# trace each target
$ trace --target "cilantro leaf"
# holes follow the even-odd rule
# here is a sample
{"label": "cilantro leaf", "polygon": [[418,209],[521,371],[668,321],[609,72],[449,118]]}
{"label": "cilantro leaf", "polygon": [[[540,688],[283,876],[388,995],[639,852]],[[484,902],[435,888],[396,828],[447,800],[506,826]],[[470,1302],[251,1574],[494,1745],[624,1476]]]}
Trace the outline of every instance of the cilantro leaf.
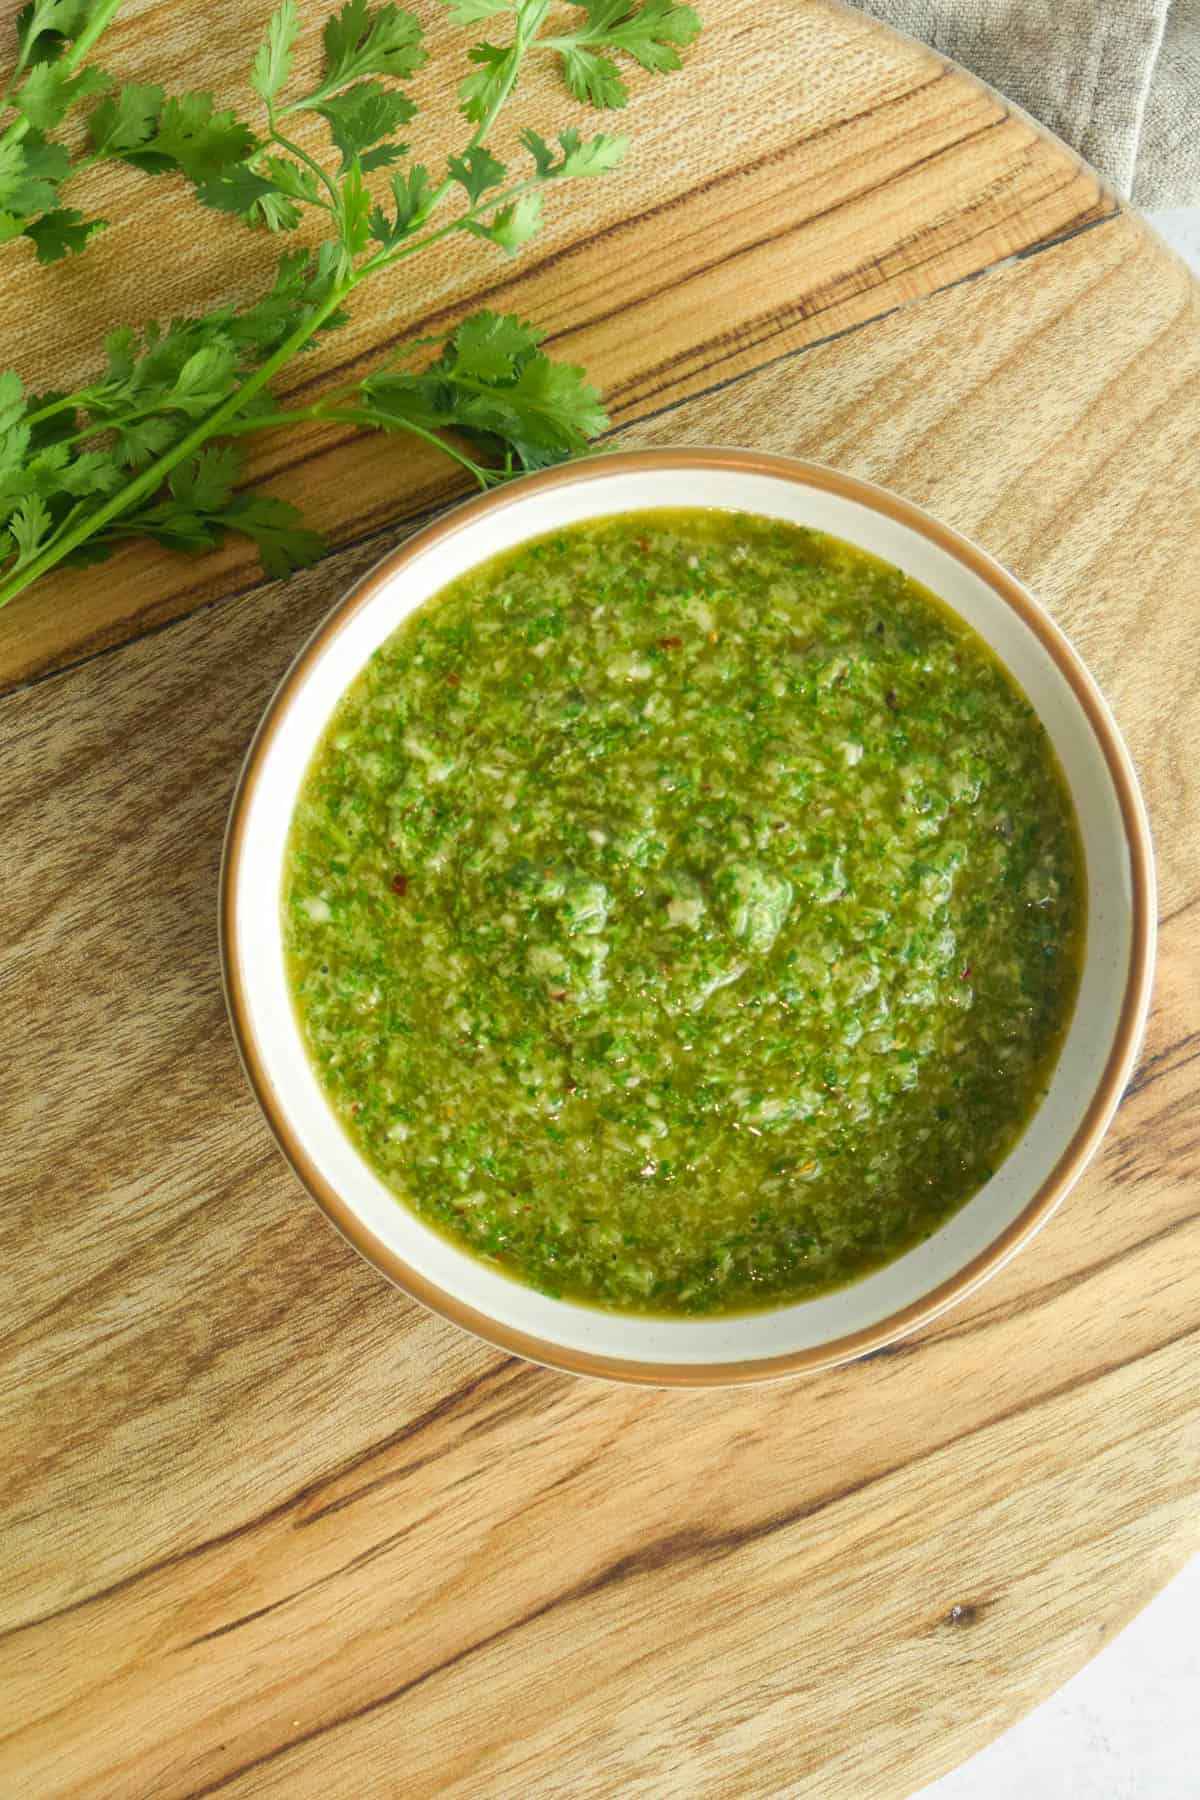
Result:
{"label": "cilantro leaf", "polygon": [[111,428],[115,435],[113,453],[122,461],[136,467],[159,453],[188,430],[190,422],[202,417],[227,397],[236,384],[243,352],[226,326],[228,312],[222,310],[198,320],[176,320],[164,331],[153,321],[143,331],[140,347],[132,331],[113,332],[107,340],[108,370],[105,380],[79,398],[96,432]]}
{"label": "cilantro leaf", "polygon": [[[268,200],[278,196],[278,189],[271,179],[256,173],[244,162],[225,169],[217,176],[198,182],[195,188],[196,198],[212,209],[244,216],[254,216],[254,210]],[[292,207],[290,225],[298,223],[299,215]],[[281,215],[276,207],[269,216],[278,219]]]}
{"label": "cilantro leaf", "polygon": [[409,151],[409,145],[396,142],[379,144],[363,152],[359,159],[364,174],[368,174],[380,168],[388,167],[403,158]]}
{"label": "cilantro leaf", "polygon": [[485,310],[469,316],[458,328],[452,340],[455,370],[461,375],[469,375],[486,382],[515,379],[519,364],[538,348],[545,334],[536,327],[513,315],[501,315]]}
{"label": "cilantro leaf", "polygon": [[131,469],[144,468],[170,448],[182,434],[178,421],[166,416],[150,416],[143,419],[134,419],[122,423],[118,430],[114,453],[121,464]]}
{"label": "cilantro leaf", "polygon": [[43,62],[34,67],[26,80],[16,93],[11,102],[31,126],[38,130],[52,129],[60,123],[77,100],[106,91],[110,84],[109,76],[97,68],[86,68],[74,77],[55,62]]}
{"label": "cilantro leaf", "polygon": [[285,578],[297,570],[312,565],[324,554],[326,543],[321,533],[304,525],[302,515],[292,504],[276,497],[261,495],[239,495],[221,514],[219,523],[248,537],[256,544],[265,574],[276,579]]}
{"label": "cilantro leaf", "polygon": [[171,501],[164,501],[139,511],[112,531],[114,540],[129,536],[147,536],[169,549],[179,551],[198,551],[215,547],[221,539],[221,530],[217,522]]}
{"label": "cilantro leaf", "polygon": [[342,182],[340,191],[342,215],[341,226],[342,244],[348,257],[354,258],[366,247],[370,236],[369,216],[371,209],[371,198],[365,187],[360,166],[354,162]]}
{"label": "cilantro leaf", "polygon": [[0,519],[6,519],[19,501],[32,489],[27,472],[27,465],[31,434],[27,426],[18,423],[0,435]]}
{"label": "cilantro leaf", "polygon": [[33,431],[22,422],[4,436],[3,474],[0,478],[0,518],[9,519],[27,497],[36,495],[49,505],[52,515],[55,509],[53,502],[62,485],[62,473],[72,454],[68,445],[59,441],[45,446],[33,444]]}
{"label": "cilantro leaf", "polygon": [[47,142],[39,132],[28,131],[23,142],[0,142],[0,206],[24,217],[55,208],[58,197],[58,184],[69,174],[70,158],[65,146]]}
{"label": "cilantro leaf", "polygon": [[476,72],[461,80],[458,90],[461,111],[468,120],[477,123],[484,121],[501,94],[512,70],[517,53],[514,47],[507,49],[483,42],[468,51],[469,60],[476,65]]}
{"label": "cilantro leaf", "polygon": [[59,559],[65,568],[87,567],[106,561],[113,553],[114,544],[103,534],[86,538],[72,549],[60,551]]}
{"label": "cilantro leaf", "polygon": [[562,179],[584,178],[603,173],[619,165],[628,149],[627,137],[601,134],[585,142],[575,128],[569,128],[558,134],[560,153],[557,159],[553,149],[536,131],[526,130],[521,137],[521,142],[534,158],[538,175],[541,179]]}
{"label": "cilantro leaf", "polygon": [[261,221],[273,233],[293,230],[299,225],[301,217],[299,209],[289,197],[275,190],[260,195],[250,208],[248,215],[251,221]]}
{"label": "cilantro leaf", "polygon": [[562,51],[562,66],[564,79],[572,94],[581,101],[601,109],[622,109],[628,102],[628,91],[617,66],[610,58],[583,46],[570,44]]}
{"label": "cilantro leaf", "polygon": [[76,498],[110,494],[118,490],[126,478],[107,450],[94,449],[80,452],[62,466],[57,478],[58,491]]}
{"label": "cilantro leaf", "polygon": [[383,75],[406,80],[427,61],[419,19],[392,3],[371,7],[366,0],[348,0],[341,12],[327,22],[323,37],[326,59],[326,70],[321,92],[329,93],[367,75]]}
{"label": "cilantro leaf", "polygon": [[[16,210],[20,203],[19,198],[28,178],[24,143],[14,141],[4,141],[0,138],[0,206]],[[53,204],[54,188],[47,185],[47,204]]]}
{"label": "cilantro leaf", "polygon": [[[417,109],[405,95],[373,81],[362,81],[336,96],[314,105],[312,109],[322,115],[329,124],[332,140],[341,154],[340,172],[344,173],[356,156],[363,156],[363,167],[367,168],[367,158],[363,155],[413,118]],[[394,161],[407,152],[405,145],[388,145],[387,160]],[[371,162],[370,167],[382,166],[377,155]]]}
{"label": "cilantro leaf", "polygon": [[454,428],[466,433],[488,453],[512,455],[527,470],[549,465],[585,448],[588,440],[608,423],[597,393],[578,368],[552,361],[540,348],[543,333],[515,316],[485,313],[468,318],[448,340],[441,356],[422,374],[383,374],[365,379],[359,392],[364,415],[381,430],[402,430],[414,426],[426,432]]}
{"label": "cilantro leaf", "polygon": [[585,449],[590,439],[607,427],[608,419],[597,392],[577,366],[556,362],[539,351],[524,364],[512,386],[499,391],[491,400],[491,409],[477,408],[474,427],[498,436],[506,446],[511,446],[526,469],[546,466]]}
{"label": "cilantro leaf", "polygon": [[163,90],[155,84],[131,83],[101,100],[89,117],[87,131],[92,147],[103,155],[120,155],[139,148],[154,134],[164,100]]}
{"label": "cilantro leaf", "polygon": [[620,164],[626,154],[629,140],[626,136],[600,133],[590,140],[582,140],[577,129],[569,128],[558,135],[563,157],[555,172],[563,179],[588,178],[607,172]]}
{"label": "cilantro leaf", "polygon": [[80,212],[59,207],[59,186],[70,172],[70,157],[65,145],[48,142],[40,131],[29,130],[22,141],[0,142],[0,244],[23,234],[33,242],[39,262],[49,264],[82,250],[92,236],[105,228],[107,221],[100,219],[86,221]]}
{"label": "cilantro leaf", "polygon": [[120,327],[109,333],[104,342],[107,361],[107,377],[110,384],[123,384],[129,381],[133,374],[136,362],[136,343],[134,331],[127,327]]}
{"label": "cilantro leaf", "polygon": [[92,10],[93,0],[31,0],[18,15],[16,25],[20,66],[35,65],[54,60],[61,54],[66,42],[76,36]]}
{"label": "cilantro leaf", "polygon": [[204,344],[190,354],[178,370],[173,384],[164,397],[164,405],[179,409],[190,417],[198,417],[215,406],[226,396],[237,362],[236,350],[227,340]]}
{"label": "cilantro leaf", "polygon": [[294,505],[270,495],[234,494],[234,485],[241,469],[241,452],[233,445],[208,446],[175,468],[168,477],[166,493],[114,527],[111,536],[148,535],[171,548],[197,550],[217,545],[228,530],[238,532],[255,542],[266,574],[281,578],[316,560],[326,548],[320,534],[306,527]]}
{"label": "cilantro leaf", "polygon": [[300,28],[295,0],[282,0],[269,22],[267,33],[256,54],[250,83],[269,108],[289,78],[293,49]]}
{"label": "cilantro leaf", "polygon": [[[222,321],[230,342],[265,357],[321,306],[330,294],[335,280],[338,246],[327,243],[315,257],[303,250],[287,252],[281,257],[272,289],[251,307]],[[322,329],[327,331],[345,323],[347,315],[342,311],[327,316]]]}
{"label": "cilantro leaf", "polygon": [[627,0],[572,0],[586,15],[587,24],[576,36],[579,41],[597,44],[614,51],[623,51],[645,68],[655,72],[671,71],[681,67],[679,49],[691,43],[700,32],[701,22],[694,10],[673,0],[643,0],[640,5]]}
{"label": "cilantro leaf", "polygon": [[512,10],[513,0],[446,0],[451,21],[456,25],[467,27],[480,23]]}
{"label": "cilantro leaf", "polygon": [[65,145],[47,140],[42,133],[30,129],[19,147],[25,152],[25,172],[27,179],[61,182],[70,171],[70,155]]}
{"label": "cilantro leaf", "polygon": [[48,266],[70,254],[80,254],[95,234],[107,228],[108,221],[103,219],[86,220],[81,212],[73,209],[60,209],[44,213],[24,226],[24,234],[34,243],[38,262]]}
{"label": "cilantro leaf", "polygon": [[372,210],[369,217],[370,235],[386,248],[392,248],[424,222],[432,205],[434,194],[427,168],[422,164],[413,164],[406,174],[397,173],[392,179],[391,189],[395,205],[394,214],[390,219],[379,205]]}
{"label": "cilantro leaf", "polygon": [[[77,420],[71,407],[64,407],[48,416],[38,419],[29,428],[31,446],[39,448],[70,438],[74,435]],[[31,417],[47,407],[57,407],[59,403],[69,397],[63,394],[52,391],[29,397],[27,412]]]}
{"label": "cilantro leaf", "polygon": [[16,549],[16,569],[33,559],[50,531],[52,523],[50,514],[39,494],[26,494],[9,520],[8,528]]}
{"label": "cilantro leaf", "polygon": [[168,478],[168,485],[173,496],[182,504],[198,511],[215,512],[226,506],[231,498],[241,464],[241,455],[233,445],[207,446],[190,461],[179,465]]}
{"label": "cilantro leaf", "polygon": [[473,221],[466,227],[472,234],[495,243],[511,256],[540,229],[542,221],[542,197],[536,190],[519,196],[515,201],[497,209],[489,222]]}
{"label": "cilantro leaf", "polygon": [[534,129],[528,129],[521,133],[520,139],[521,145],[533,156],[539,178],[546,179],[552,178],[557,170],[554,149]]}
{"label": "cilantro leaf", "polygon": [[8,433],[21,419],[26,409],[23,385],[20,378],[14,371],[0,373],[0,434]]}
{"label": "cilantro leaf", "polygon": [[254,133],[230,110],[215,111],[211,93],[190,92],[164,101],[155,133],[136,150],[128,153],[126,159],[148,173],[158,173],[171,168],[180,168],[197,187],[212,185],[226,177],[258,147]]}
{"label": "cilantro leaf", "polygon": [[681,67],[680,50],[694,40],[702,26],[693,8],[669,0],[573,0],[585,17],[580,29],[547,39],[547,45],[560,54],[564,79],[575,97],[599,108],[621,108],[627,103],[628,91],[613,56],[622,53],[649,72],[664,73]]}
{"label": "cilantro leaf", "polygon": [[678,51],[692,43],[701,31],[701,19],[689,5],[676,4],[674,0],[644,0],[644,4],[630,9],[623,21],[609,30],[608,39],[613,46],[627,53],[645,69],[654,72],[675,71],[683,65]]}
{"label": "cilantro leaf", "polygon": [[290,159],[281,157],[267,157],[263,165],[265,178],[271,182],[278,193],[295,200],[311,204],[317,202],[321,195],[317,178],[312,170]]}
{"label": "cilantro leaf", "polygon": [[454,155],[448,158],[447,167],[453,181],[464,188],[472,206],[487,192],[499,185],[505,177],[506,167],[481,146],[470,147],[463,156]]}

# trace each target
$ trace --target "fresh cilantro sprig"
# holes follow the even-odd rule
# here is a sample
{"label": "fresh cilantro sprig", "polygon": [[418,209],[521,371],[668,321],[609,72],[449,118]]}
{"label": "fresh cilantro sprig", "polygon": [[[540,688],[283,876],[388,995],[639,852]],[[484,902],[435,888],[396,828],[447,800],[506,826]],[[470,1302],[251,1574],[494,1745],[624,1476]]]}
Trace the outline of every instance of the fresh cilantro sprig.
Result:
{"label": "fresh cilantro sprig", "polygon": [[[578,16],[574,29],[542,38],[539,47],[558,57],[565,82],[577,99],[598,108],[623,108],[628,102],[628,90],[616,57],[625,56],[645,70],[663,74],[681,67],[681,50],[694,40],[702,26],[693,8],[665,0],[578,0],[572,9]],[[498,94],[511,92],[518,72],[512,48],[484,42],[468,52],[475,69],[459,86],[460,103],[468,119],[484,119]],[[451,18],[467,27],[515,14],[520,25],[521,15],[529,10],[530,0],[450,0]]]}
{"label": "fresh cilantro sprig", "polygon": [[[119,159],[150,173],[181,172],[198,190],[247,158],[257,147],[256,135],[230,111],[215,109],[211,94],[196,92],[168,98],[157,84],[131,83],[118,88],[106,70],[85,61],[121,0],[31,0],[17,19],[17,64],[0,98],[0,242],[22,237],[31,241],[40,262],[49,263],[80,252],[109,221],[88,217],[62,200],[66,184],[97,163]],[[88,102],[93,103],[86,119],[86,148],[81,152],[51,136]]]}
{"label": "fresh cilantro sprig", "polygon": [[450,336],[437,359],[418,373],[394,367],[369,376],[336,402],[334,418],[391,432],[409,432],[426,438],[453,428],[485,455],[501,459],[499,467],[484,467],[468,456],[462,461],[487,486],[504,479],[517,467],[527,470],[547,466],[583,451],[608,422],[598,394],[577,368],[552,361],[539,350],[545,333],[517,317],[484,311],[471,316]]}
{"label": "fresh cilantro sprig", "polygon": [[24,235],[32,239],[40,259],[50,262],[70,250],[80,251],[105,220],[85,221],[81,213],[59,206],[59,189],[72,171],[72,158],[66,147],[47,138],[46,132],[60,123],[77,102],[107,90],[110,78],[101,70],[86,65],[86,57],[116,11],[120,0],[30,0],[17,19],[17,62],[0,100],[0,243]]}
{"label": "fresh cilantro sprig", "polygon": [[[18,116],[0,136],[0,199],[7,169],[24,183],[11,231],[32,237],[44,259],[80,249],[97,226],[54,204],[57,187],[80,166],[43,135],[79,98],[100,96],[86,121],[92,160],[111,154],[149,171],[181,171],[204,204],[276,231],[292,230],[306,213],[323,215],[327,235],[317,250],[284,253],[272,287],[252,304],[110,334],[103,374],[76,392],[28,395],[15,372],[0,376],[0,606],[58,564],[95,560],[125,538],[147,536],[179,549],[205,549],[231,530],[254,540],[268,574],[281,575],[318,557],[324,545],[289,504],[273,496],[237,492],[244,437],[299,423],[380,430],[437,444],[483,487],[580,452],[607,423],[599,396],[579,370],[544,353],[544,331],[514,316],[482,312],[462,322],[425,366],[415,366],[418,350],[305,406],[288,408],[273,384],[294,357],[346,321],[356,287],[452,235],[482,239],[513,255],[540,227],[544,192],[558,183],[601,175],[620,165],[627,139],[565,127],[551,140],[529,127],[521,133],[522,164],[511,169],[486,143],[532,52],[551,52],[573,94],[605,107],[625,103],[586,59],[624,54],[654,73],[673,68],[698,27],[694,13],[670,0],[585,0],[574,32],[543,35],[552,0],[446,0],[458,24],[509,18],[511,43],[475,45],[459,102],[474,131],[440,173],[414,161],[399,136],[418,111],[408,84],[427,60],[420,22],[392,1],[348,0],[325,25],[323,67],[315,85],[294,92],[293,65],[299,22],[295,0],[280,0],[249,77],[265,117],[258,131],[197,93],[169,98],[147,83],[119,88],[84,62],[117,0],[32,0],[19,25],[19,60],[4,101]],[[305,114],[323,121],[331,151],[321,160],[294,138],[291,121]],[[369,179],[386,170],[386,192]]]}

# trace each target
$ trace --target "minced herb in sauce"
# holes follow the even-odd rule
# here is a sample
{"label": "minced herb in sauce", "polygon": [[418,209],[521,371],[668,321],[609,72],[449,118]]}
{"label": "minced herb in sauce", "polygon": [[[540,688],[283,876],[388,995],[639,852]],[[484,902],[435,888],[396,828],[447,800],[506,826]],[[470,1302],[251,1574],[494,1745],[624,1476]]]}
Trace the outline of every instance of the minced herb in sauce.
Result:
{"label": "minced herb in sauce", "polygon": [[1045,1089],[1075,998],[1084,924],[1084,875],[1072,806],[1040,721],[982,641],[917,583],[837,539],[760,518],[687,510],[637,513],[580,525],[527,544],[468,574],[406,620],[346,692],[307,772],[292,829],[283,896],[291,979],[304,1035],[326,1094],[355,1144],[403,1202],[464,1247],[541,1290],[612,1309],[663,1314],[729,1313],[809,1297],[868,1272],[929,1234],[980,1187],[1020,1132]]}

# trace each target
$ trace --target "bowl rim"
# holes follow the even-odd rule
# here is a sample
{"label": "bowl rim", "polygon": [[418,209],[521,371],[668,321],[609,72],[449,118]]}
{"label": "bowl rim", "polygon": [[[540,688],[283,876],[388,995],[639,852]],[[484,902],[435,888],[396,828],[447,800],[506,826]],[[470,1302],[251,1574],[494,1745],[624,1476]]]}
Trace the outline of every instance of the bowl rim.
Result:
{"label": "bowl rim", "polygon": [[[219,880],[219,943],[223,988],[234,1039],[247,1081],[288,1164],[331,1225],[371,1267],[425,1307],[499,1349],[562,1372],[639,1385],[670,1387],[736,1386],[828,1369],[875,1352],[919,1329],[966,1297],[1014,1256],[1063,1201],[1097,1148],[1119,1104],[1140,1047],[1152,988],[1156,932],[1155,874],[1149,824],[1132,761],[1102,694],[1065,635],[1038,601],[997,560],[915,504],[859,476],[779,453],[718,447],[616,451],[544,470],[464,501],[426,524],[375,563],[331,608],[295,657],[266,706],[242,764],[230,807]],[[762,475],[841,495],[917,531],[982,579],[1038,638],[1072,689],[1103,753],[1117,797],[1131,869],[1131,942],[1121,1006],[1110,1052],[1086,1111],[1055,1165],[1015,1220],[963,1267],[924,1295],[866,1328],[817,1345],[768,1357],[703,1364],[641,1361],[566,1347],[500,1323],[420,1274],[377,1238],[316,1167],[299,1140],[269,1080],[265,1055],[250,1022],[238,945],[238,875],[250,802],[274,732],[306,674],[344,624],[430,544],[471,530],[480,516],[513,507],[535,492],[605,479],[606,474],[698,470]]]}

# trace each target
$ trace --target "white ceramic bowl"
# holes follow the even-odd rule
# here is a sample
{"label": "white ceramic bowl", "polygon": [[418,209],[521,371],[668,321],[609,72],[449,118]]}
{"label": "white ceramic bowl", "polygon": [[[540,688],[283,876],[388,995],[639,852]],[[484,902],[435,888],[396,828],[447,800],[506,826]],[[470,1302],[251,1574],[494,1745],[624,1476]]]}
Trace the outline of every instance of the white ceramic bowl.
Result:
{"label": "white ceramic bowl", "polygon": [[[768,1378],[858,1357],[919,1326],[975,1289],[1037,1231],[1079,1176],[1115,1111],[1138,1049],[1151,987],[1155,910],[1150,836],[1133,769],[1114,721],[1080,660],[1038,604],[996,562],[915,507],[867,483],[820,467],[758,453],[716,450],[613,454],[530,477],[450,511],[387,557],[334,608],[285,676],[251,746],[233,806],[222,876],[222,952],[231,1020],[249,1078],[288,1160],[331,1221],[374,1266],[423,1303],[500,1346],[564,1370],[650,1383],[716,1384]],[[474,565],[520,542],[565,524],[624,511],[683,504],[763,514],[831,532],[897,565],[946,601],[995,649],[1037,709],[1061,760],[1078,812],[1087,865],[1088,942],[1076,1010],[1048,1093],[1021,1139],[985,1187],[926,1241],[858,1283],[823,1297],[756,1314],[694,1321],[640,1318],[595,1310],[543,1295],[503,1276],[433,1232],[388,1191],[347,1138],[326,1102],[302,1045],[285,977],[280,895],[286,837],[300,782],[332,708],[374,650],[415,607]]]}

